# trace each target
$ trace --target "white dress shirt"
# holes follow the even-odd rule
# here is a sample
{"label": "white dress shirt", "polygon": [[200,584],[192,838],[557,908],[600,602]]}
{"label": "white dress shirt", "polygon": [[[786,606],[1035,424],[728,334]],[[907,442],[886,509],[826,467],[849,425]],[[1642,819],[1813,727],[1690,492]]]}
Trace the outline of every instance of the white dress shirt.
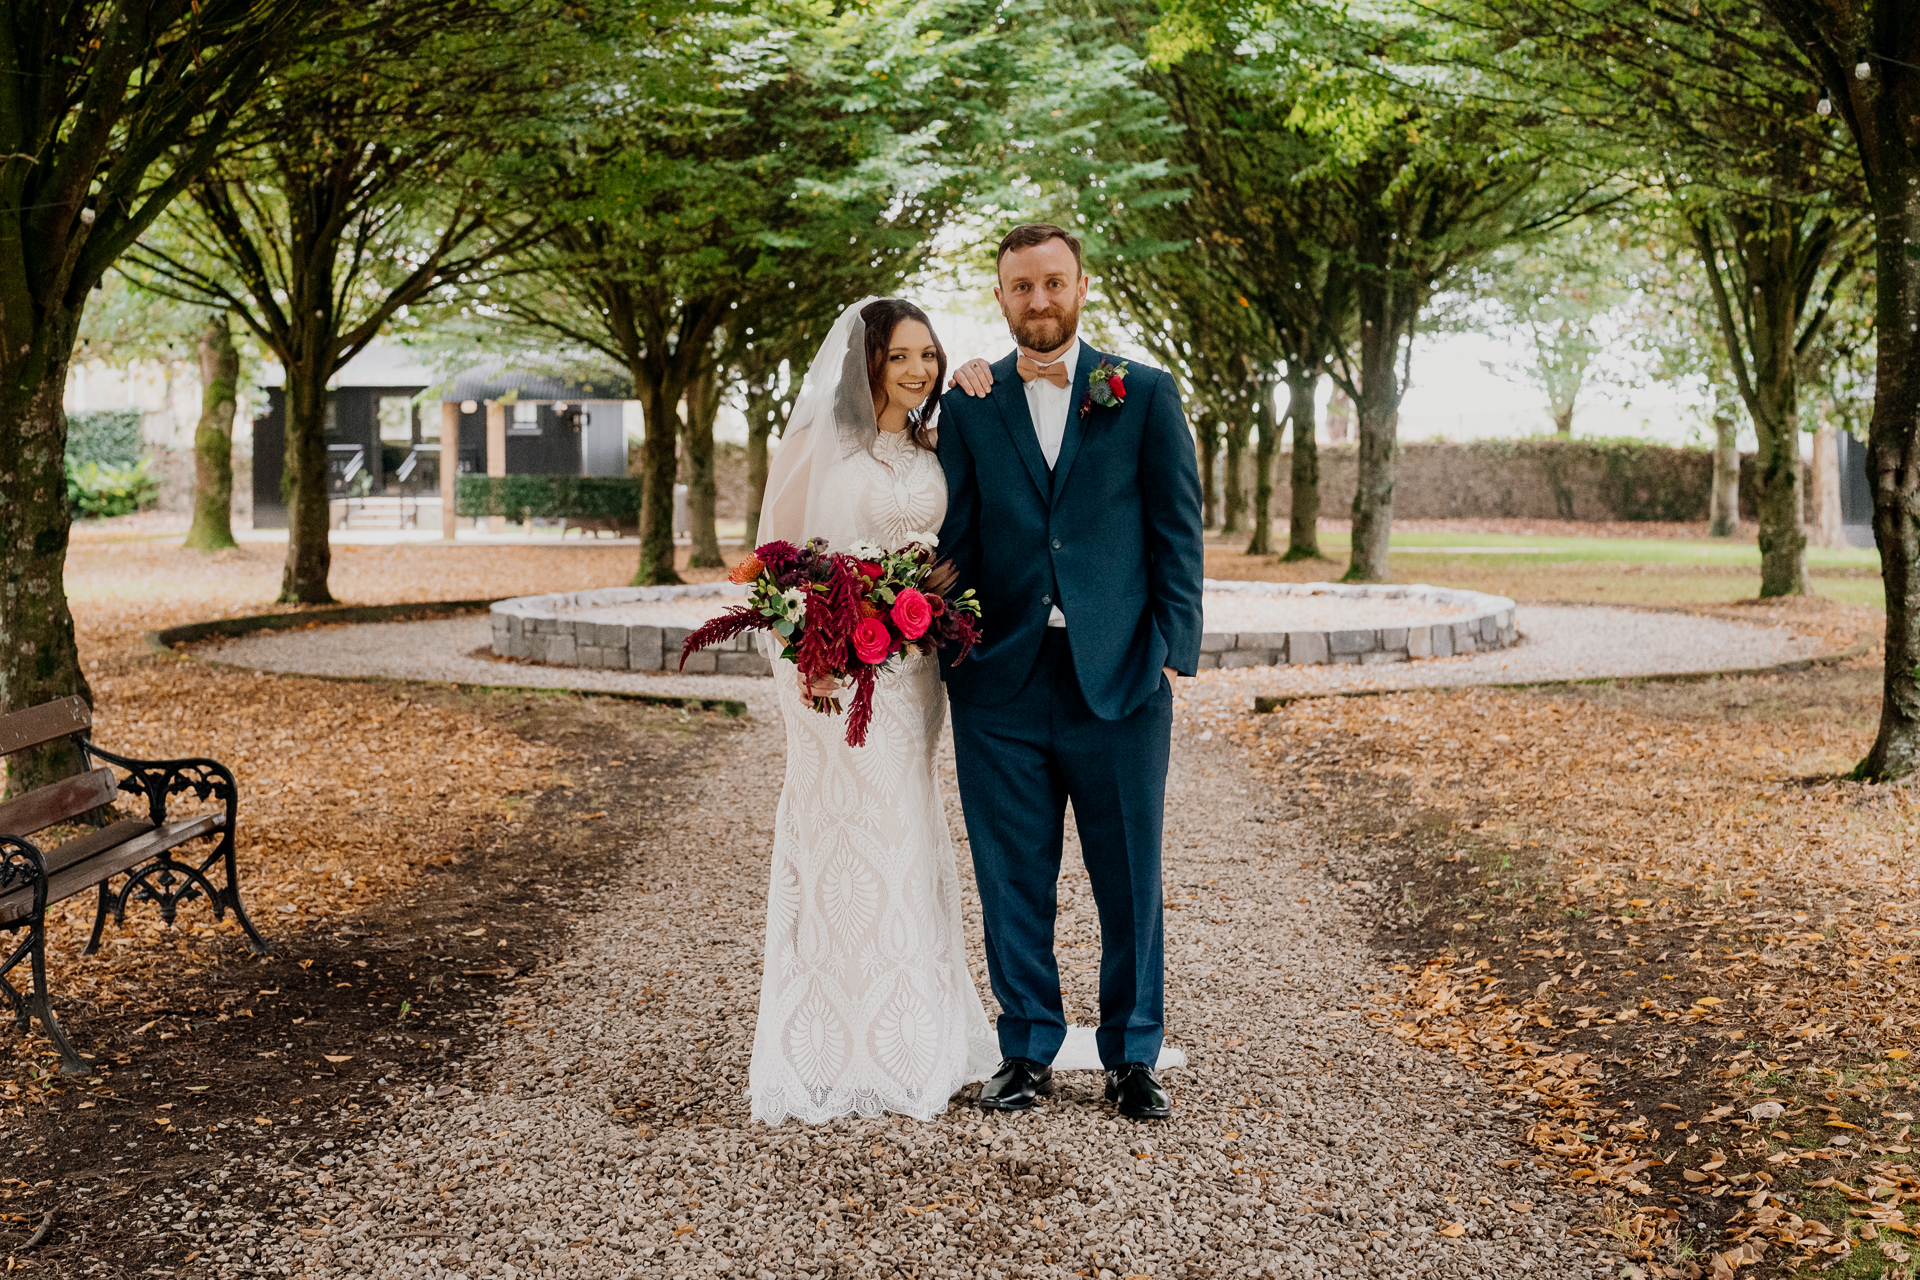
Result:
{"label": "white dress shirt", "polygon": [[[1067,385],[1060,388],[1042,376],[1026,382],[1024,388],[1031,417],[1040,447],[1050,472],[1055,465],[1061,448],[1073,399],[1072,377],[1083,343],[1077,341],[1057,360],[1041,367],[1049,367],[1053,363],[1064,363],[1069,376]],[[1065,628],[1067,620],[1056,603],[1049,612],[1048,626]]]}

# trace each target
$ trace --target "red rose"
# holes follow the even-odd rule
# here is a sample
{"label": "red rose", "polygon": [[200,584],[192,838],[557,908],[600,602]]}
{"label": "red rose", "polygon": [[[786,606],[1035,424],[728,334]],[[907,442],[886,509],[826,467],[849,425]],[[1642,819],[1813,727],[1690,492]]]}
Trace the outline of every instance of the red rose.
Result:
{"label": "red rose", "polygon": [[1123,400],[1126,394],[1123,377],[1119,374],[1114,374],[1108,378],[1108,385],[1112,394],[1117,399]]}
{"label": "red rose", "polygon": [[889,615],[905,640],[915,640],[924,635],[932,621],[933,613],[926,596],[912,588],[904,588],[897,595]]}
{"label": "red rose", "polygon": [[851,642],[856,655],[861,661],[870,665],[877,665],[887,658],[892,647],[892,637],[885,624],[877,618],[865,618],[855,627],[851,637]]}
{"label": "red rose", "polygon": [[871,580],[879,580],[883,575],[883,570],[880,565],[864,561],[856,563],[860,572]]}

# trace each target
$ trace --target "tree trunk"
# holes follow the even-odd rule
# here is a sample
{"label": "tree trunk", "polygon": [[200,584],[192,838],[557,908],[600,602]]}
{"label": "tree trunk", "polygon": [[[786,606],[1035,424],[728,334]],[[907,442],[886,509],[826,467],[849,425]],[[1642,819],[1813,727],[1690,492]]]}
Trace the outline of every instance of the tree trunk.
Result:
{"label": "tree trunk", "polygon": [[1247,549],[1249,555],[1272,555],[1272,524],[1271,501],[1275,455],[1278,449],[1278,439],[1282,426],[1273,409],[1277,382],[1262,373],[1256,373],[1251,384],[1255,388],[1257,399],[1251,410],[1256,432],[1255,467],[1251,536]]}
{"label": "tree trunk", "polygon": [[668,585],[682,582],[676,570],[673,530],[673,501],[676,472],[677,407],[682,389],[662,379],[644,379],[638,376],[633,380],[642,393],[644,418],[643,469],[643,495],[640,531],[640,559],[632,585]]}
{"label": "tree trunk", "polygon": [[218,311],[210,317],[200,337],[198,350],[202,392],[202,407],[195,434],[195,490],[192,522],[183,544],[187,548],[210,550],[236,547],[230,524],[233,482],[232,439],[239,372],[239,356],[232,339],[227,314]]}
{"label": "tree trunk", "polygon": [[1874,188],[1876,223],[1876,386],[1868,446],[1869,480],[1873,490],[1875,539],[1881,560],[1886,614],[1883,697],[1876,741],[1856,770],[1857,776],[1881,780],[1905,777],[1920,766],[1920,257],[1911,248],[1920,244],[1920,153],[1890,137],[1884,148],[1884,167]]}
{"label": "tree trunk", "polygon": [[1573,418],[1573,408],[1571,404],[1561,405],[1557,404],[1550,407],[1555,426],[1556,432],[1559,436],[1570,438]]}
{"label": "tree trunk", "polygon": [[1841,501],[1838,432],[1830,415],[1822,414],[1813,438],[1813,452],[1809,474],[1811,516],[1809,539],[1812,545],[1835,550],[1845,545]]}
{"label": "tree trunk", "polygon": [[1344,444],[1351,438],[1353,403],[1343,387],[1337,385],[1332,389],[1326,423],[1328,444]]}
{"label": "tree trunk", "polygon": [[1737,426],[1731,412],[1717,412],[1713,419],[1715,438],[1710,496],[1710,537],[1735,537],[1739,530],[1739,482],[1740,462],[1737,447]]}
{"label": "tree trunk", "polygon": [[333,604],[328,584],[330,565],[328,472],[325,433],[325,419],[330,360],[286,360],[285,369],[286,446],[283,487],[287,503],[289,536],[280,603]]}
{"label": "tree trunk", "polygon": [[713,429],[721,398],[722,382],[716,370],[708,369],[690,380],[685,394],[686,416],[684,427],[687,450],[691,547],[689,566],[693,568],[724,568],[726,564],[719,547],[716,518],[717,492],[714,457],[715,447]]}
{"label": "tree trunk", "polygon": [[745,549],[751,551],[759,543],[759,528],[769,468],[770,443],[778,418],[778,396],[770,382],[766,388],[749,387],[747,398],[747,480]]}
{"label": "tree trunk", "polygon": [[1352,509],[1351,560],[1343,581],[1383,582],[1388,580],[1399,398],[1399,372],[1396,366],[1404,300],[1396,300],[1396,291],[1413,287],[1409,283],[1394,281],[1385,271],[1364,276],[1360,288],[1360,383],[1355,404],[1357,423],[1357,477]]}
{"label": "tree trunk", "polygon": [[1221,442],[1221,433],[1217,416],[1203,409],[1196,417],[1195,426],[1196,455],[1202,484],[1203,528],[1213,528],[1219,517],[1218,465]]}
{"label": "tree trunk", "polygon": [[1291,499],[1289,545],[1283,559],[1288,562],[1321,558],[1316,535],[1320,505],[1320,474],[1315,421],[1315,398],[1319,376],[1317,368],[1295,368],[1290,361],[1287,383],[1289,395],[1287,417],[1292,426],[1291,481]]}
{"label": "tree trunk", "polygon": [[1248,419],[1243,406],[1224,427],[1225,443],[1222,482],[1222,511],[1221,534],[1232,534],[1241,531],[1245,510],[1244,453],[1248,435]]}
{"label": "tree trunk", "polygon": [[1758,402],[1754,416],[1757,438],[1758,540],[1762,558],[1760,598],[1810,593],[1805,564],[1805,535],[1796,386],[1791,375],[1770,378],[1759,373],[1756,388]]}
{"label": "tree trunk", "polygon": [[[74,624],[63,583],[71,519],[66,497],[64,459],[68,429],[62,405],[75,318],[62,339],[51,324],[34,330],[25,361],[4,361],[6,377],[0,379],[0,511],[0,712],[14,712],[78,693],[91,705],[94,698],[79,661]],[[69,739],[6,758],[7,793],[13,796],[82,771],[85,762]]]}

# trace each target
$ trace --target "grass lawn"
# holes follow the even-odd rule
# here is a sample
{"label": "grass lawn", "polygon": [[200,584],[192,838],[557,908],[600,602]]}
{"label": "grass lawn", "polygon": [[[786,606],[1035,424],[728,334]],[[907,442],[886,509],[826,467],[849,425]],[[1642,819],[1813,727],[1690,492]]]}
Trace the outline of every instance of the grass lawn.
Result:
{"label": "grass lawn", "polygon": [[[1760,554],[1756,543],[1742,540],[1556,536],[1460,532],[1395,532],[1390,566],[1392,580],[1490,591],[1524,601],[1580,601],[1682,606],[1717,604],[1758,595]],[[1322,560],[1283,563],[1274,558],[1239,555],[1240,535],[1210,540],[1207,572],[1213,577],[1283,581],[1338,580],[1351,555],[1349,533],[1321,532]],[[1885,607],[1877,550],[1870,549],[1808,549],[1809,573],[1815,592],[1846,604]],[[1284,528],[1276,530],[1276,541],[1284,541]]]}

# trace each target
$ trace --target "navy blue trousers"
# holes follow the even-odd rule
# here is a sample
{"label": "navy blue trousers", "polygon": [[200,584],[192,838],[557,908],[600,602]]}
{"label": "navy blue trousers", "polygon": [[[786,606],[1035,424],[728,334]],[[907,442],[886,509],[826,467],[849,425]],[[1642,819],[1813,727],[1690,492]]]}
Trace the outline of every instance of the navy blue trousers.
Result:
{"label": "navy blue trousers", "polygon": [[1065,1025],[1054,937],[1066,805],[1071,804],[1101,928],[1099,1053],[1104,1065],[1157,1061],[1164,1033],[1161,848],[1173,696],[1167,683],[1127,718],[1101,721],[1088,707],[1075,676],[1066,629],[1049,628],[1033,672],[1015,698],[995,707],[950,700],[959,786],[982,905],[990,986],[1002,1010],[996,1027],[1002,1055],[1050,1063],[1064,1041]]}

